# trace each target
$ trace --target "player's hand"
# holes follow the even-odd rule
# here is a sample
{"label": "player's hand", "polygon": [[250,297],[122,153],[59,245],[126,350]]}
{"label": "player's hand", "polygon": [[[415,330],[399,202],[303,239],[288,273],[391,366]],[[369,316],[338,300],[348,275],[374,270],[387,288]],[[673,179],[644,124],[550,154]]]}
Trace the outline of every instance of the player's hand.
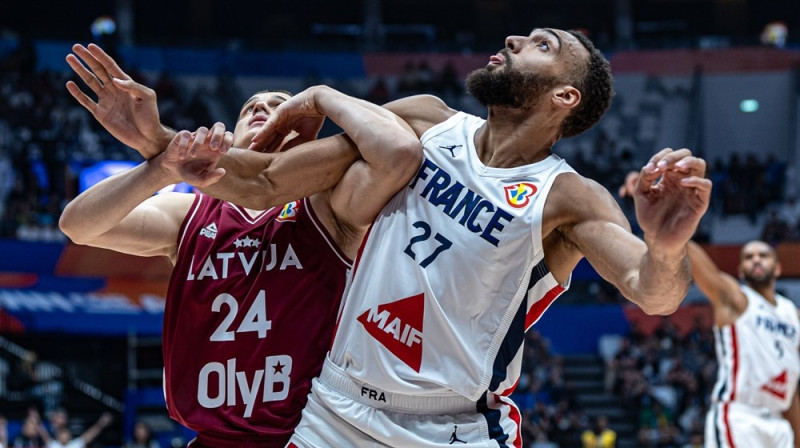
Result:
{"label": "player's hand", "polygon": [[253,138],[249,149],[264,152],[272,152],[278,149],[286,137],[294,131],[298,135],[284,145],[284,150],[302,143],[316,139],[325,119],[325,115],[318,111],[315,95],[319,88],[311,87],[296,95],[281,104],[273,110],[265,124]]}
{"label": "player's hand", "polygon": [[214,124],[210,130],[204,126],[193,132],[184,130],[177,133],[164,152],[158,156],[158,160],[162,168],[172,176],[197,188],[204,188],[216,182],[224,176],[225,170],[217,165],[222,156],[229,150],[233,142],[233,134],[225,129],[225,125],[219,122]]}
{"label": "player's hand", "polygon": [[645,242],[658,244],[661,249],[667,252],[682,251],[685,245],[693,235],[701,218],[708,208],[712,184],[710,180],[705,178],[706,163],[703,159],[692,156],[691,151],[687,149],[674,150],[666,148],[652,157],[639,173],[637,179],[629,175],[625,183],[636,182],[632,189],[638,222],[645,235]]}
{"label": "player's hand", "polygon": [[103,412],[98,420],[99,424],[104,427],[107,426],[113,422],[113,417],[111,413],[107,412]]}
{"label": "player's hand", "polygon": [[74,81],[68,81],[66,87],[72,96],[95,117],[100,124],[116,138],[148,159],[163,151],[167,143],[174,136],[174,132],[161,125],[156,100],[156,95],[153,90],[132,80],[107,53],[93,43],[87,47],[77,44],[72,47],[74,54],[67,55],[66,62],[96,96],[96,101],[89,97]]}

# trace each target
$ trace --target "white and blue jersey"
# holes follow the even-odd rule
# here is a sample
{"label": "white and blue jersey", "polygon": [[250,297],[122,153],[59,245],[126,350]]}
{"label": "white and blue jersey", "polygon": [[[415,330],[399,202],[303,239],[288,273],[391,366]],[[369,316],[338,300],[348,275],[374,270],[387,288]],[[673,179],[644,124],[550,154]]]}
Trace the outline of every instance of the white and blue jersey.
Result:
{"label": "white and blue jersey", "polygon": [[719,365],[717,381],[713,390],[706,425],[706,448],[731,448],[756,446],[783,447],[794,447],[792,429],[781,414],[789,408],[794,397],[800,377],[800,322],[794,302],[776,293],[776,304],[772,305],[760,294],[748,286],[742,285],[741,289],[747,298],[747,307],[732,325],[714,326],[716,354]]}
{"label": "white and blue jersey", "polygon": [[513,391],[520,374],[524,333],[568,285],[559,285],[544,263],[541,229],[544,203],[557,175],[574,170],[556,154],[536,163],[513,168],[493,168],[484,165],[478,157],[474,143],[475,132],[486,122],[478,117],[459,112],[423,134],[424,160],[415,178],[387,204],[368,233],[358,257],[330,353],[330,361],[358,383],[372,385],[392,394],[435,397],[459,396],[480,404],[488,393],[504,397]]}

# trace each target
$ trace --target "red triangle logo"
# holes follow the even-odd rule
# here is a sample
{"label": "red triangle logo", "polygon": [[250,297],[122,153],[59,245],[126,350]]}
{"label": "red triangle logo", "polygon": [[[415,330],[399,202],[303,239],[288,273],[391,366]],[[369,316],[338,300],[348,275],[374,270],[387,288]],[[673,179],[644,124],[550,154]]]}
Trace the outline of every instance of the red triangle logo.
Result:
{"label": "red triangle logo", "polygon": [[777,397],[782,400],[786,398],[787,392],[787,373],[785,369],[783,372],[771,380],[766,384],[761,387],[761,389]]}
{"label": "red triangle logo", "polygon": [[366,331],[397,357],[418,373],[420,369],[422,356],[424,305],[424,294],[417,295],[408,297],[367,310],[356,319],[364,326]]}

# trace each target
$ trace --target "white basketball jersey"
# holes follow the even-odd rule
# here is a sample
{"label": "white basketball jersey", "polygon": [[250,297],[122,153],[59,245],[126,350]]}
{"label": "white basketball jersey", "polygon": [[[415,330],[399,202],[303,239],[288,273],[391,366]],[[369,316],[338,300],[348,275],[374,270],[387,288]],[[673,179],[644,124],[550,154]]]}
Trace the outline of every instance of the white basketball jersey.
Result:
{"label": "white basketball jersey", "polygon": [[369,231],[357,260],[329,357],[356,381],[371,384],[390,392],[411,395],[444,396],[457,394],[476,401],[487,391],[500,395],[510,394],[519,379],[524,333],[568,285],[559,285],[544,263],[541,232],[542,210],[556,175],[574,170],[555,154],[535,164],[503,169],[484,166],[477,155],[473,137],[486,120],[459,112],[421,135],[425,159],[415,178],[386,205]]}
{"label": "white basketball jersey", "polygon": [[788,408],[795,392],[800,374],[800,334],[800,323],[795,305],[788,299],[776,294],[777,305],[773,306],[761,295],[744,284],[741,288],[747,298],[748,303],[745,312],[731,325],[714,327],[716,352],[719,363],[718,378],[711,399],[716,402],[738,402],[757,409],[763,409],[773,412],[783,412]]}

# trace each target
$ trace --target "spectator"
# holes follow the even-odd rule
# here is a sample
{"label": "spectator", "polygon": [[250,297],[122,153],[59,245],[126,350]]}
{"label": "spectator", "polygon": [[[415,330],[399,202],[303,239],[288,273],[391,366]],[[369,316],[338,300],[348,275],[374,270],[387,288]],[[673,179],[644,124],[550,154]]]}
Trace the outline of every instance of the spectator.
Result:
{"label": "spectator", "polygon": [[68,428],[68,414],[65,408],[59,407],[48,413],[49,428],[50,434],[57,434],[60,429]]}
{"label": "spectator", "polygon": [[439,75],[439,83],[438,90],[443,96],[451,98],[462,93],[463,89],[461,82],[461,78],[457,71],[453,62],[448,59]]}
{"label": "spectator", "polygon": [[22,366],[25,372],[32,381],[32,386],[30,390],[31,395],[41,401],[46,413],[49,413],[60,407],[63,390],[63,383],[61,377],[61,369],[57,366],[47,361],[39,359],[37,353],[30,351],[23,360]]}
{"label": "spectator", "polygon": [[530,448],[559,448],[559,445],[549,440],[546,433],[540,432],[532,443]]}
{"label": "spectator", "polygon": [[615,448],[617,435],[616,432],[608,427],[608,420],[606,416],[598,416],[595,420],[593,427],[584,431],[581,437],[583,448]]}
{"label": "spectator", "polygon": [[149,425],[142,421],[138,421],[134,428],[133,439],[125,444],[123,448],[161,448],[160,444],[153,436],[152,431]]}
{"label": "spectator", "polygon": [[24,419],[20,433],[13,440],[10,446],[13,448],[46,448],[46,440],[49,436],[41,421],[38,411],[34,409],[30,409],[25,419]]}
{"label": "spectator", "polygon": [[367,100],[375,104],[381,105],[391,101],[391,95],[390,90],[385,78],[379,75],[374,81],[366,96]]}
{"label": "spectator", "polygon": [[97,421],[79,436],[73,439],[70,429],[66,426],[58,428],[54,433],[56,439],[48,441],[47,448],[84,448],[90,444],[101,432],[106,427],[110,424],[113,419],[110,413],[103,413]]}
{"label": "spectator", "polygon": [[778,211],[774,208],[770,210],[762,230],[761,240],[773,246],[774,246],[781,242],[789,240],[792,238],[792,231],[789,224],[781,218]]}
{"label": "spectator", "polygon": [[412,60],[408,60],[405,64],[402,72],[399,77],[396,91],[401,96],[405,96],[411,94],[419,93],[419,73],[417,68]]}

